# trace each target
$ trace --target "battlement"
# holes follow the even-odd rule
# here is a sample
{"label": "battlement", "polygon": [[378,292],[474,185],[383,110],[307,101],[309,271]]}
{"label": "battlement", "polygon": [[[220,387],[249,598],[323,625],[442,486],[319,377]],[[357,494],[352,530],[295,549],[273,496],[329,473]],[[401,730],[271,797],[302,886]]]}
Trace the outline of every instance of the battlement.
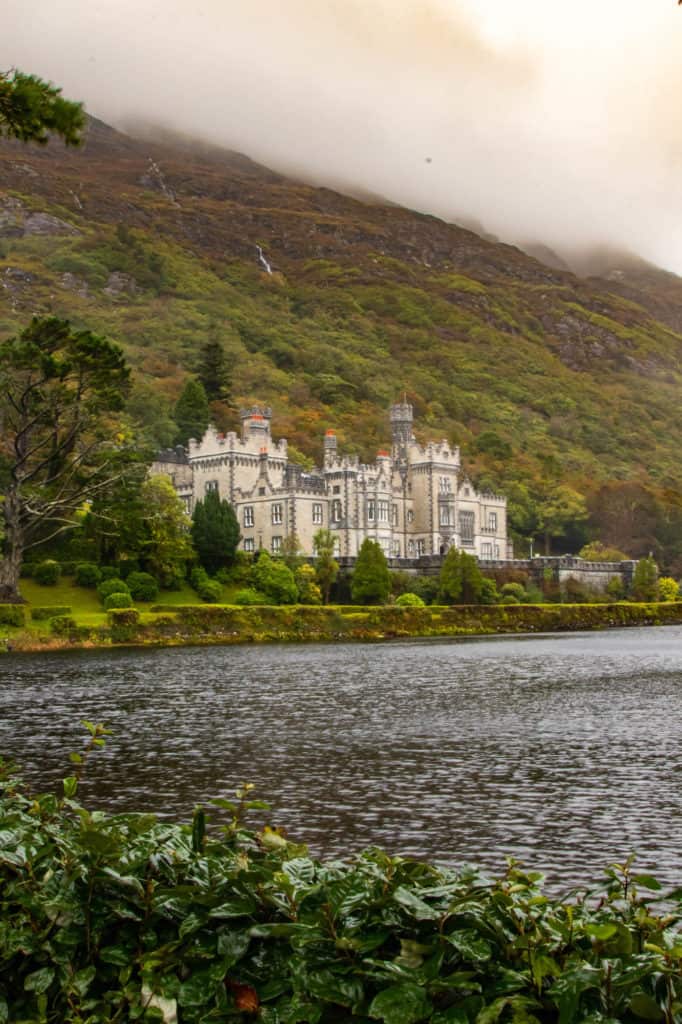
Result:
{"label": "battlement", "polygon": [[200,441],[190,439],[188,447],[189,461],[232,454],[241,455],[245,454],[259,456],[264,447],[269,458],[281,459],[286,461],[288,444],[286,439],[282,439],[276,442],[271,439],[268,431],[267,435],[260,431],[241,438],[233,431],[224,434],[217,431],[214,426],[210,426]]}

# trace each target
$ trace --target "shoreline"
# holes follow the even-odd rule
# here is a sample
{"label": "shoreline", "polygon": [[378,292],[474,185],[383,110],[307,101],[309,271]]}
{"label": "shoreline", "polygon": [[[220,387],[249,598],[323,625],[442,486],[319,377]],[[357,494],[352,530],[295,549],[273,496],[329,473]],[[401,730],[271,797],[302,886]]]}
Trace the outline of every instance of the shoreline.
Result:
{"label": "shoreline", "polygon": [[553,634],[595,631],[619,628],[682,625],[682,602],[639,604],[622,602],[612,604],[429,606],[422,608],[387,606],[299,606],[153,605],[150,610],[126,609],[109,612],[105,625],[80,624],[77,617],[61,615],[48,620],[49,632],[0,625],[6,636],[7,648],[0,639],[0,653],[33,653],[125,647],[226,646],[253,643],[297,643],[380,642],[401,639],[457,638],[511,635]]}

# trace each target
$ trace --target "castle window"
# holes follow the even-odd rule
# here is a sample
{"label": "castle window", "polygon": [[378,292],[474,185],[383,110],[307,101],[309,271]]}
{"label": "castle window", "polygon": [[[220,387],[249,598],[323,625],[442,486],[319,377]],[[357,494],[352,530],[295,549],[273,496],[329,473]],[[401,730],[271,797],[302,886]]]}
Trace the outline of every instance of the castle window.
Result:
{"label": "castle window", "polygon": [[473,545],[474,541],[474,531],[475,527],[474,516],[474,512],[470,510],[464,510],[459,513],[459,523],[460,537],[462,545]]}
{"label": "castle window", "polygon": [[253,552],[255,549],[255,543],[253,538],[246,538],[243,543],[243,550],[246,552]]}
{"label": "castle window", "polygon": [[367,522],[375,522],[375,499],[367,499]]}
{"label": "castle window", "polygon": [[391,521],[393,526],[398,526],[398,508],[397,504],[393,504],[391,511]]}
{"label": "castle window", "polygon": [[381,499],[377,502],[378,511],[378,521],[384,523],[389,523],[390,501]]}
{"label": "castle window", "polygon": [[338,499],[332,500],[331,512],[331,516],[332,522],[336,523],[340,523],[343,517],[343,511],[342,502]]}
{"label": "castle window", "polygon": [[244,506],[243,513],[243,524],[245,528],[254,527],[254,510],[253,506]]}
{"label": "castle window", "polygon": [[400,542],[397,540],[393,540],[391,543],[391,552],[392,556],[396,557],[400,557]]}
{"label": "castle window", "polygon": [[340,494],[340,485],[334,485],[333,488],[333,494]]}
{"label": "castle window", "polygon": [[410,524],[414,521],[414,513],[411,509],[407,511],[407,523]]}
{"label": "castle window", "polygon": [[379,542],[382,551],[386,556],[390,556],[390,541],[386,539],[380,539]]}
{"label": "castle window", "polygon": [[209,480],[205,482],[205,493],[209,494],[208,493],[212,491],[218,491],[219,485],[218,480]]}
{"label": "castle window", "polygon": [[489,542],[484,542],[481,546],[481,557],[484,559],[491,559],[493,556],[493,545]]}
{"label": "castle window", "polygon": [[323,507],[321,503],[314,503],[312,507],[312,520],[313,524],[318,525],[323,524]]}
{"label": "castle window", "polygon": [[415,550],[415,544],[413,539],[409,539],[407,548],[408,554],[410,557],[414,556]]}
{"label": "castle window", "polygon": [[271,542],[271,549],[273,554],[281,553],[282,548],[282,536],[273,536]]}
{"label": "castle window", "polygon": [[259,496],[264,496],[266,492],[266,488],[262,487],[258,489],[258,492]]}
{"label": "castle window", "polygon": [[444,476],[439,477],[439,489],[441,494],[448,494],[452,492],[452,482],[450,477]]}
{"label": "castle window", "polygon": [[417,557],[425,556],[426,552],[426,543],[424,539],[418,539],[416,542],[416,553]]}
{"label": "castle window", "polygon": [[283,520],[282,505],[281,503],[276,503],[271,506],[271,520],[273,525],[281,525]]}
{"label": "castle window", "polygon": [[488,526],[490,530],[497,531],[497,512],[490,512],[488,516]]}
{"label": "castle window", "polygon": [[451,513],[449,505],[441,505],[439,509],[439,522],[440,526],[452,526],[451,517]]}

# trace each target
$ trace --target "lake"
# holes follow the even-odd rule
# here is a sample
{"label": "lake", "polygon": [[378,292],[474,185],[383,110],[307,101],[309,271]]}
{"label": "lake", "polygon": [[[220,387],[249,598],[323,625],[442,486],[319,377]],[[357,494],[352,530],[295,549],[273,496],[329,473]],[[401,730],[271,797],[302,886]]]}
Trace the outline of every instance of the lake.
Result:
{"label": "lake", "polygon": [[285,827],[291,838],[309,843],[314,855],[344,855],[370,845],[450,864],[472,861],[499,872],[508,854],[547,874],[552,885],[597,879],[604,865],[636,851],[641,869],[653,870],[664,883],[682,884],[682,627],[666,627],[566,635],[368,644],[243,646],[64,652],[0,657],[0,752],[18,761],[25,776],[35,788],[53,788],[68,771],[68,753],[83,744],[82,718],[105,722],[114,731],[105,749],[93,758],[80,794],[87,805],[112,810],[147,810],[175,818],[188,818],[195,803],[228,795],[244,780],[256,784],[255,795],[273,804],[267,820]]}

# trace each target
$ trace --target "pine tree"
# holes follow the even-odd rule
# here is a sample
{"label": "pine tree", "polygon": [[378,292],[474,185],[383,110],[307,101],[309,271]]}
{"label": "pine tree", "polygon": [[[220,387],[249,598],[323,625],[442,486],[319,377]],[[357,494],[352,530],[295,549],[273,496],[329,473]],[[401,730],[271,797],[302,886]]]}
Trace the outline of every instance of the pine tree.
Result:
{"label": "pine tree", "polygon": [[199,350],[199,358],[196,369],[196,376],[204,388],[209,401],[226,401],[229,397],[231,382],[231,377],[223,345],[217,337],[210,337]]}
{"label": "pine tree", "polygon": [[639,560],[635,569],[632,583],[631,596],[633,600],[642,602],[657,601],[659,596],[658,589],[658,566],[651,555]]}
{"label": "pine tree", "polygon": [[438,599],[440,603],[460,603],[462,599],[462,567],[460,550],[452,546],[448,551],[442,563],[439,579],[439,590]]}
{"label": "pine tree", "polygon": [[391,578],[386,559],[380,545],[368,538],[363,541],[358,555],[351,585],[351,593],[354,602],[362,604],[382,604],[386,602],[391,588]]}
{"label": "pine tree", "polygon": [[484,578],[479,568],[477,560],[475,556],[462,551],[460,560],[461,568],[462,592],[462,602],[466,604],[476,604],[480,601],[485,585]]}
{"label": "pine tree", "polygon": [[315,571],[317,582],[320,588],[325,605],[329,602],[330,591],[339,571],[339,563],[334,559],[335,534],[330,530],[322,528],[315,533],[313,540],[315,555]]}
{"label": "pine tree", "polygon": [[178,444],[187,445],[189,438],[201,439],[206,431],[210,418],[210,412],[206,392],[200,381],[190,378],[187,382],[175,406],[174,416],[178,429],[176,439]]}
{"label": "pine tree", "polygon": [[229,502],[220,498],[218,491],[209,491],[203,501],[197,502],[192,516],[191,537],[200,563],[208,573],[214,574],[218,569],[233,564],[240,539],[239,524],[234,510]]}

